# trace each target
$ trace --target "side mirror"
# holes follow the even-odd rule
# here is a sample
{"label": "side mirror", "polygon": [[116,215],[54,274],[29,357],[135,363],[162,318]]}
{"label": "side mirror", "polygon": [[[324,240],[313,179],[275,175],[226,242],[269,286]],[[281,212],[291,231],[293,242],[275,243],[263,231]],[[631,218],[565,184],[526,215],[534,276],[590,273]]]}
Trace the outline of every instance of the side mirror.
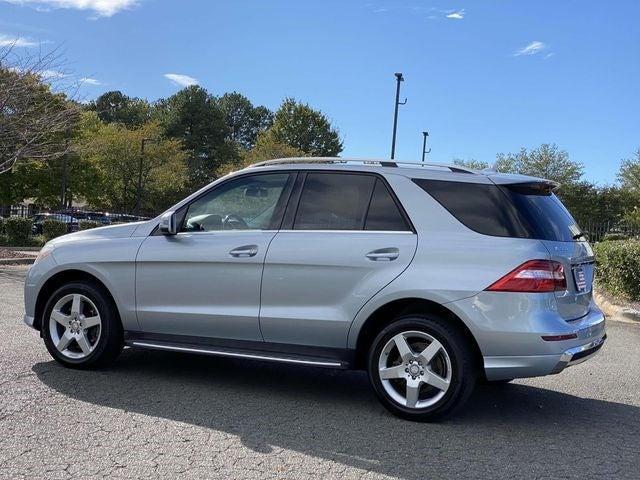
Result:
{"label": "side mirror", "polygon": [[159,229],[160,233],[164,235],[175,235],[178,233],[177,230],[178,229],[176,215],[175,211],[169,211],[162,215],[160,220]]}

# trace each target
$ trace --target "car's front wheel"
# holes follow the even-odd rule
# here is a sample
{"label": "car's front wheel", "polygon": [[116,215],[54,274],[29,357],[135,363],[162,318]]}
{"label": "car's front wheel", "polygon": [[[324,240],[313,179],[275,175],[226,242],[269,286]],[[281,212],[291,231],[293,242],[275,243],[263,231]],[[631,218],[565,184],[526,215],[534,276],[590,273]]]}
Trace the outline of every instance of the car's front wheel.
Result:
{"label": "car's front wheel", "polygon": [[463,334],[454,326],[438,316],[416,316],[412,315],[398,319],[382,330],[371,345],[368,362],[369,377],[375,391],[384,406],[393,413],[403,418],[419,421],[435,421],[446,417],[465,402],[473,390],[476,379],[476,367],[469,343]]}
{"label": "car's front wheel", "polygon": [[50,297],[45,307],[41,325],[44,342],[48,350],[54,359],[65,366],[73,368],[98,368],[106,366],[113,362],[119,354],[123,345],[122,327],[113,303],[103,289],[91,283],[74,282],[60,287]]}

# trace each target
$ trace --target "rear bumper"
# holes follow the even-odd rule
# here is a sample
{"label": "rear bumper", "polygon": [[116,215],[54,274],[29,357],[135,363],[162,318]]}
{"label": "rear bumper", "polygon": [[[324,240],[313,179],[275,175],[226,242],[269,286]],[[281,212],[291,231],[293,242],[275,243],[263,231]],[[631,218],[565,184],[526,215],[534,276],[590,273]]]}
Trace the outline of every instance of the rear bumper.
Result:
{"label": "rear bumper", "polygon": [[488,380],[497,380],[541,376],[559,373],[568,367],[587,361],[598,353],[606,341],[605,318],[600,309],[594,308],[587,316],[574,324],[571,332],[577,335],[577,340],[544,342],[546,348],[555,348],[558,353],[550,354],[511,356],[484,356],[485,375]]}
{"label": "rear bumper", "polygon": [[541,376],[559,373],[568,367],[587,361],[598,353],[606,341],[606,333],[603,336],[582,345],[568,349],[557,355],[519,356],[506,356],[484,357],[485,369],[485,375],[488,380],[497,380]]}

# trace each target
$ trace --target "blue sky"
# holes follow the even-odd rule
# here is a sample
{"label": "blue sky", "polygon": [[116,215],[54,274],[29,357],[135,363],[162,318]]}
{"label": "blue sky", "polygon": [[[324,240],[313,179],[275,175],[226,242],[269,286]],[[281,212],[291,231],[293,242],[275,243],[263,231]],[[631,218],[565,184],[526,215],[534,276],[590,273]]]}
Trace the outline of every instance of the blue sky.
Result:
{"label": "blue sky", "polygon": [[339,129],[346,145],[342,156],[382,158],[389,156],[396,71],[405,73],[402,95],[409,100],[400,110],[396,158],[413,161],[420,159],[423,129],[430,131],[431,161],[450,162],[453,158],[493,160],[497,152],[509,152],[551,141],[568,151],[572,159],[585,163],[586,178],[600,183],[613,182],[621,159],[630,157],[640,145],[640,1],[538,0],[534,1],[480,0],[441,1],[419,0],[325,0],[321,1],[249,0],[0,0],[0,44],[18,39],[18,49],[63,47],[67,70],[85,80],[81,94],[89,99],[111,89],[152,100],[175,93],[180,87],[175,83],[195,81],[217,95],[236,89],[254,102],[275,109],[284,96],[293,96],[323,110]]}

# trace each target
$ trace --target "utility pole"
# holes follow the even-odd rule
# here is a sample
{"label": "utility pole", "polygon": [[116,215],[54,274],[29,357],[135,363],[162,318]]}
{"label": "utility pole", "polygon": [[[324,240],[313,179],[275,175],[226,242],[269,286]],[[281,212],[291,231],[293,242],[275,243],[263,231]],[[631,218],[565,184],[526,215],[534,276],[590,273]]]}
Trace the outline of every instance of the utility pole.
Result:
{"label": "utility pole", "polygon": [[425,159],[425,155],[431,152],[431,148],[427,149],[426,147],[427,143],[427,138],[430,134],[426,131],[423,131],[423,137],[422,156],[422,163],[424,163]]}
{"label": "utility pole", "polygon": [[60,206],[61,210],[66,209],[67,205],[67,190],[68,176],[67,169],[68,159],[70,144],[71,133],[70,129],[66,129],[65,133],[66,141],[66,150],[62,157],[61,188],[60,202]]}
{"label": "utility pole", "polygon": [[143,138],[141,141],[141,145],[139,163],[138,177],[137,182],[136,204],[135,211],[135,215],[139,217],[140,215],[141,201],[142,191],[142,179],[143,165],[145,145],[146,142],[154,142],[158,140],[150,138]]}
{"label": "utility pole", "polygon": [[398,107],[407,103],[407,98],[402,102],[399,101],[400,95],[400,90],[401,84],[404,80],[402,73],[395,73],[397,85],[396,91],[394,111],[393,132],[392,136],[391,159],[395,158],[396,133],[397,131]]}

